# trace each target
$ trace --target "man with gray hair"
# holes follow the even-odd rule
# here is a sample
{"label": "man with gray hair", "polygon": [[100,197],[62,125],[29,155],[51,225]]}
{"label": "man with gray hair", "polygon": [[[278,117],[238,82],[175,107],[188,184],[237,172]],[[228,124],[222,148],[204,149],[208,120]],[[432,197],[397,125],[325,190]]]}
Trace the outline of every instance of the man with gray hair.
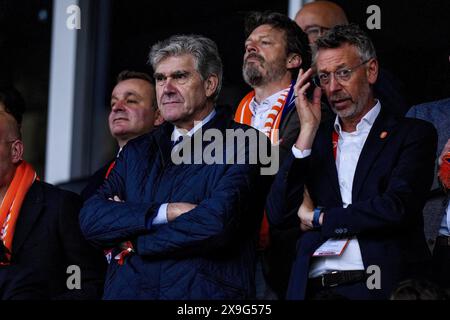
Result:
{"label": "man with gray hair", "polygon": [[[264,143],[270,146],[268,139],[249,126],[238,124],[223,110],[214,106],[222,83],[222,65],[216,45],[212,40],[198,35],[176,35],[152,46],[149,59],[154,71],[158,107],[166,122],[150,133],[127,143],[105,183],[96,195],[86,202],[80,216],[81,227],[87,239],[100,247],[113,248],[105,288],[104,299],[246,299],[255,297],[255,248],[258,229],[269,184],[259,174],[260,162],[249,162],[252,144]],[[219,142],[230,130],[257,137],[255,141],[245,139],[225,145]],[[245,160],[238,165],[233,157],[225,161],[206,162],[202,155],[213,148],[216,156],[232,155]],[[213,138],[203,138],[207,132],[217,133]],[[182,162],[174,161],[181,155]]]}
{"label": "man with gray hair", "polygon": [[[310,2],[304,5],[296,14],[295,21],[308,36],[310,44],[312,44],[327,31],[337,25],[346,25],[349,23],[346,15],[344,11],[340,6],[333,2],[324,0]],[[373,87],[374,92],[377,96],[384,104],[388,104],[394,114],[404,116],[409,107],[404,96],[404,85],[393,73],[381,67],[378,73],[378,77],[377,81]]]}
{"label": "man with gray hair", "polygon": [[[300,122],[300,133],[290,155],[281,166],[268,198],[267,209],[269,221],[277,227],[293,223],[299,225],[302,233],[298,241],[297,256],[293,266],[287,297],[291,299],[318,299],[322,297],[344,297],[350,299],[387,299],[391,291],[400,280],[426,275],[430,254],[424,238],[422,210],[432,181],[436,146],[436,132],[432,125],[422,120],[402,118],[392,115],[389,108],[374,96],[373,86],[377,79],[379,67],[372,42],[357,25],[335,26],[313,45],[313,69],[301,70],[294,90],[297,97],[295,102]],[[335,119],[321,124],[320,98],[323,92],[336,115]],[[311,102],[304,93],[312,84],[309,80],[314,77],[316,86]],[[303,197],[305,185],[309,192],[309,196]]]}

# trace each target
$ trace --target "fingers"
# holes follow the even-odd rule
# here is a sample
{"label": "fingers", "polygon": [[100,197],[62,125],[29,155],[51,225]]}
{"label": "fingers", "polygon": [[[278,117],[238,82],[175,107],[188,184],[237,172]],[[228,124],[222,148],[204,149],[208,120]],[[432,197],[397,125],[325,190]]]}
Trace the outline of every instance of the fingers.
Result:
{"label": "fingers", "polygon": [[449,139],[443,149],[441,154],[441,158],[443,156],[450,151],[450,139]]}
{"label": "fingers", "polygon": [[108,200],[118,202],[124,202],[124,201],[120,199],[116,194],[113,198],[109,197]]}
{"label": "fingers", "polygon": [[303,86],[301,87],[297,93],[298,97],[300,97],[300,98],[305,100],[307,99],[306,96],[306,91],[311,85],[311,83],[309,82],[307,83]]}
{"label": "fingers", "polygon": [[305,231],[304,232],[312,230],[312,227],[306,224],[302,223],[301,222],[300,227],[301,231]]}
{"label": "fingers", "polygon": [[314,90],[313,95],[313,104],[316,105],[320,105],[321,101],[322,91],[320,87],[316,87]]}
{"label": "fingers", "polygon": [[307,89],[309,88],[311,84],[309,81],[313,74],[313,70],[310,68],[305,72],[304,73],[303,69],[300,69],[298,76],[297,81],[294,87],[294,94],[296,98],[298,97],[303,98],[301,97],[305,95]]}
{"label": "fingers", "polygon": [[295,92],[298,92],[300,88],[304,86],[307,82],[308,84],[313,74],[313,71],[310,67],[305,73],[303,69],[300,69],[295,87],[294,88]]}
{"label": "fingers", "polygon": [[313,229],[312,221],[313,213],[313,209],[309,208],[308,207],[304,201],[298,210],[297,214],[300,220],[300,227],[302,231],[308,231]]}
{"label": "fingers", "polygon": [[449,152],[450,152],[450,139],[449,139],[443,149],[438,159],[438,162],[439,166],[441,165],[445,155]]}

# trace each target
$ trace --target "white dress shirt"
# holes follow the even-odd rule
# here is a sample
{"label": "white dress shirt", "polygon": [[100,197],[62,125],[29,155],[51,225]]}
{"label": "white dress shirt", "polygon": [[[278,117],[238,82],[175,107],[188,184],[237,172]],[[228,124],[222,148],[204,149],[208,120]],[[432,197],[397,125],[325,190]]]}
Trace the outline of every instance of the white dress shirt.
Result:
{"label": "white dress shirt", "polygon": [[[193,128],[188,132],[185,130],[174,127],[171,140],[174,142],[177,141],[180,136],[185,135],[192,137],[192,135],[215,116],[216,112],[214,109],[213,111],[201,121],[195,124]],[[167,217],[167,209],[168,203],[164,203],[159,207],[157,215],[156,215],[151,223],[155,225],[160,224],[164,224],[168,222]]]}
{"label": "white dress shirt", "polygon": [[273,94],[259,103],[255,100],[255,96],[250,102],[249,107],[252,114],[251,126],[262,132],[264,132],[265,123],[271,111],[273,106],[276,104],[282,93],[286,93],[289,91],[290,87],[287,88]]}
{"label": "white dress shirt", "polygon": [[[352,132],[343,132],[337,116],[334,125],[335,130],[338,134],[338,143],[336,155],[336,165],[341,196],[344,208],[348,207],[352,202],[352,190],[355,171],[362,150],[368,135],[381,109],[380,103],[378,100],[375,105],[361,120],[356,127],[356,131]],[[351,238],[346,248],[341,256],[323,257],[316,257],[312,259],[309,276],[311,278],[336,270],[340,271],[349,270],[364,270],[364,267],[358,240],[356,236]],[[302,158],[299,153],[299,150],[294,146],[292,150],[294,155],[298,158]],[[310,155],[311,150],[303,150],[303,157]]]}

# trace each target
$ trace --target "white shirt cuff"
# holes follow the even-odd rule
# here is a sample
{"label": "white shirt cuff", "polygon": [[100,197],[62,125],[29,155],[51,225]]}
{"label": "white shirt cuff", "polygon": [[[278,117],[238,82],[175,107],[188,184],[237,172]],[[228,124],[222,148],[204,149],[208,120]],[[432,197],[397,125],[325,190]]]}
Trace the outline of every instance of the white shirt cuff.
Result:
{"label": "white shirt cuff", "polygon": [[158,212],[156,216],[153,220],[152,223],[153,225],[164,224],[168,223],[167,216],[167,209],[168,203],[164,203],[159,207]]}
{"label": "white shirt cuff", "polygon": [[302,151],[294,146],[296,145],[293,145],[292,150],[292,152],[295,158],[300,159],[308,157],[311,153],[311,149],[307,149],[303,151]]}

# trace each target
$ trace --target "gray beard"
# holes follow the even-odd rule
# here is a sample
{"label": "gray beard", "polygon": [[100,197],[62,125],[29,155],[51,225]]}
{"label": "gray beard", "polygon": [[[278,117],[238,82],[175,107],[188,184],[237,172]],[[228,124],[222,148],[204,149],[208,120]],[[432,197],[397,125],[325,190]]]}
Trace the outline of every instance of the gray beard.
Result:
{"label": "gray beard", "polygon": [[249,86],[253,87],[257,87],[262,85],[264,81],[263,77],[260,71],[255,67],[250,64],[251,65],[244,65],[243,72],[243,76],[244,80]]}
{"label": "gray beard", "polygon": [[257,67],[252,64],[244,64],[243,69],[243,77],[245,82],[252,87],[259,87],[264,85],[270,83],[278,81],[283,77],[286,72],[282,65],[278,65],[272,64],[267,67],[267,74],[264,78],[261,72]]}

